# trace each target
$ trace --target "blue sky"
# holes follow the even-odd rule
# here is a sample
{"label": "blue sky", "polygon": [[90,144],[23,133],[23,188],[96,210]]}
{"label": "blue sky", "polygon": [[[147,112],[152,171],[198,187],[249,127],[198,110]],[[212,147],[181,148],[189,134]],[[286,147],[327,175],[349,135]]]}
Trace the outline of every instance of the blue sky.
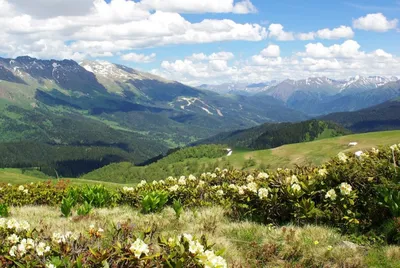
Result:
{"label": "blue sky", "polygon": [[290,78],[298,79],[313,76],[328,76],[334,78],[343,78],[355,75],[382,75],[387,76],[400,75],[400,47],[399,28],[400,0],[390,0],[304,1],[290,0],[270,1],[262,0],[125,0],[39,0],[33,4],[31,0],[0,0],[0,28],[5,29],[0,35],[0,55],[8,57],[27,55],[42,58],[71,58],[77,60],[104,60],[126,65],[193,85],[204,83],[216,84],[233,81],[254,82]]}

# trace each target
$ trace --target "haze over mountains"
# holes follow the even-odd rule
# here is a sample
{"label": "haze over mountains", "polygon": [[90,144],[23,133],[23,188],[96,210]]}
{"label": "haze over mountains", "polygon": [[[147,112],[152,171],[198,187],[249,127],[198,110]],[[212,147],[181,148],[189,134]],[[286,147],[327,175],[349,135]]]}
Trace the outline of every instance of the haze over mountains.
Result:
{"label": "haze over mountains", "polygon": [[[245,85],[247,84],[227,84],[212,86],[208,86],[202,85],[201,88],[205,88],[219,92],[225,92],[233,94],[255,95],[259,96],[268,95],[284,102],[288,107],[302,112],[311,116],[314,116],[336,112],[349,111],[354,111],[375,105],[389,100],[399,96],[400,81],[398,77],[390,77],[372,76],[366,77],[360,76],[356,76],[343,80],[335,80],[325,77],[316,77],[299,80],[294,80],[288,79],[278,83],[274,81],[264,83]],[[229,90],[223,90],[224,88]]]}

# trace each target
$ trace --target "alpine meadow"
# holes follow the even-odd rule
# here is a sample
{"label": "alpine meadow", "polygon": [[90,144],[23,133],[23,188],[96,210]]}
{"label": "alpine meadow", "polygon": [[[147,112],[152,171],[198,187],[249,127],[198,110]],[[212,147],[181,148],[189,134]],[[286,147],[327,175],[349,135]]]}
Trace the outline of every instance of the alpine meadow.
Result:
{"label": "alpine meadow", "polygon": [[0,268],[127,268],[131,267],[200,268],[251,268],[268,267],[299,268],[400,268],[400,47],[399,0],[306,1],[219,0],[0,0]]}

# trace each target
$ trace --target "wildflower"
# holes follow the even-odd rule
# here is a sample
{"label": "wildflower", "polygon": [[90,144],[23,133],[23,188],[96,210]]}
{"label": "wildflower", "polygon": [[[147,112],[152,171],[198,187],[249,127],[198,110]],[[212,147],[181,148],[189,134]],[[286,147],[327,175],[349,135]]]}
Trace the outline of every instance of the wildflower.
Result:
{"label": "wildflower", "polygon": [[190,174],[188,178],[190,181],[196,181],[196,177],[194,175]]}
{"label": "wildflower", "polygon": [[206,183],[202,180],[199,180],[198,186],[201,187],[203,187],[205,184]]}
{"label": "wildflower", "polygon": [[263,172],[262,172],[258,174],[257,179],[268,179],[269,177],[269,175],[267,173]]}
{"label": "wildflower", "polygon": [[4,188],[0,187],[0,191],[4,190],[2,189]]}
{"label": "wildflower", "polygon": [[15,257],[16,256],[17,246],[12,246],[9,252],[9,255],[13,257]]}
{"label": "wildflower", "polygon": [[142,239],[137,238],[136,240],[131,246],[129,250],[134,254],[136,258],[140,258],[141,255],[144,254],[147,256],[149,252],[149,250],[148,245],[141,240]]}
{"label": "wildflower", "polygon": [[344,183],[341,183],[340,187],[340,191],[342,195],[348,195],[350,194],[352,190],[352,186],[347,183],[343,182]]}
{"label": "wildflower", "polygon": [[366,155],[363,151],[357,151],[356,153],[355,151],[355,156],[359,158],[360,158]]}
{"label": "wildflower", "polygon": [[218,166],[216,169],[215,167],[215,172],[220,172],[221,170]]}
{"label": "wildflower", "polygon": [[144,180],[142,180],[138,185],[138,187],[141,187],[147,184],[148,183]]}
{"label": "wildflower", "polygon": [[318,245],[319,243],[319,241],[314,241],[314,245]]}
{"label": "wildflower", "polygon": [[228,171],[228,169],[223,169],[223,173],[227,173]]}
{"label": "wildflower", "polygon": [[286,179],[286,183],[290,185],[292,185],[296,183],[299,183],[298,179],[296,175],[292,175],[291,177],[287,177]]}
{"label": "wildflower", "polygon": [[153,185],[157,185],[158,183],[158,181],[153,181],[152,183]]}
{"label": "wildflower", "polygon": [[36,252],[38,256],[42,256],[46,253],[50,251],[50,247],[45,244],[44,242],[40,242],[37,246],[36,248]]}
{"label": "wildflower", "polygon": [[390,148],[392,151],[399,150],[399,146],[397,144],[393,144],[395,145],[390,146]]}
{"label": "wildflower", "polygon": [[227,187],[233,190],[237,190],[238,188],[235,184],[231,184]]}
{"label": "wildflower", "polygon": [[343,162],[347,162],[348,158],[343,152],[340,152],[338,155],[339,160]]}
{"label": "wildflower", "polygon": [[158,181],[159,184],[165,184],[165,181],[163,180]]}
{"label": "wildflower", "polygon": [[18,188],[19,191],[24,191],[24,189],[25,189],[23,185],[20,185]]}
{"label": "wildflower", "polygon": [[179,239],[180,241],[183,236],[187,241],[192,241],[193,240],[193,236],[190,234],[185,233],[183,234],[180,236],[179,235]]}
{"label": "wildflower", "polygon": [[179,186],[177,185],[175,185],[169,188],[169,190],[170,192],[174,192],[178,190],[179,188]]}
{"label": "wildflower", "polygon": [[7,239],[9,241],[13,244],[14,244],[18,243],[20,239],[16,234],[14,234],[10,235]]}
{"label": "wildflower", "polygon": [[301,190],[301,186],[298,184],[296,183],[291,186],[291,187],[294,192],[302,191]]}
{"label": "wildflower", "polygon": [[216,178],[218,176],[214,173],[213,173],[209,175],[213,178]]}
{"label": "wildflower", "polygon": [[132,187],[125,187],[127,186],[123,187],[123,191],[125,192],[129,192],[134,191],[134,188]]}
{"label": "wildflower", "polygon": [[325,176],[329,173],[328,172],[324,167],[323,169],[319,169],[318,172],[319,175],[321,176]]}
{"label": "wildflower", "polygon": [[246,180],[249,184],[250,183],[254,181],[254,177],[252,175],[248,175],[246,178]]}
{"label": "wildflower", "polygon": [[23,190],[24,193],[27,194],[28,194],[28,189]]}
{"label": "wildflower", "polygon": [[227,267],[227,263],[226,262],[222,257],[218,256],[216,256],[214,252],[210,250],[207,250],[199,256],[200,263],[201,263],[206,267],[222,268],[226,268]]}
{"label": "wildflower", "polygon": [[224,194],[223,190],[219,190],[216,192],[218,194],[216,195],[223,196]]}
{"label": "wildflower", "polygon": [[379,153],[379,149],[373,148],[372,149],[372,153],[377,154]]}
{"label": "wildflower", "polygon": [[336,190],[332,189],[328,191],[325,196],[326,199],[331,199],[333,201],[335,200],[337,196],[335,191]]}
{"label": "wildflower", "polygon": [[246,192],[244,192],[247,188],[247,186],[240,186],[238,189],[239,194],[242,195]]}
{"label": "wildflower", "polygon": [[97,232],[99,233],[103,233],[104,231],[104,229],[100,228],[99,228]]}
{"label": "wildflower", "polygon": [[258,191],[258,195],[260,199],[267,199],[268,197],[268,193],[269,193],[268,189],[264,188],[260,188]]}
{"label": "wildflower", "polygon": [[21,221],[20,224],[20,229],[27,231],[30,229],[30,224],[26,221]]}
{"label": "wildflower", "polygon": [[333,248],[330,244],[327,248],[328,251],[331,251]]}
{"label": "wildflower", "polygon": [[186,185],[186,180],[185,176],[181,176],[178,181],[178,184],[182,185]]}
{"label": "wildflower", "polygon": [[193,254],[198,254],[203,252],[204,250],[204,248],[202,244],[197,241],[189,241],[189,251]]}
{"label": "wildflower", "polygon": [[6,184],[10,187],[12,187],[12,184],[10,183]]}
{"label": "wildflower", "polygon": [[22,256],[26,254],[26,248],[25,244],[22,243],[18,245],[17,248],[18,253]]}
{"label": "wildflower", "polygon": [[51,263],[47,263],[49,264],[46,264],[46,268],[55,268],[57,267],[53,264]]}

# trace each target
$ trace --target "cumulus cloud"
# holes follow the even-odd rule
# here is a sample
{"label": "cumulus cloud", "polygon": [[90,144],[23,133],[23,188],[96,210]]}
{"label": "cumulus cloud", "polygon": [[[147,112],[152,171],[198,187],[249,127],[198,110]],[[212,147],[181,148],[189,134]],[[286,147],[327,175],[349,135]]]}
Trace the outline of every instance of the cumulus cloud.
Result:
{"label": "cumulus cloud", "polygon": [[267,57],[279,57],[280,55],[280,47],[277,45],[270,45],[261,51],[261,55]]}
{"label": "cumulus cloud", "polygon": [[351,27],[341,25],[340,27],[332,29],[332,30],[327,28],[317,31],[316,36],[321,39],[341,39],[343,38],[348,39],[353,38],[354,34],[354,33]]}
{"label": "cumulus cloud", "polygon": [[121,59],[125,61],[129,61],[137,63],[149,63],[154,61],[156,57],[156,54],[154,53],[149,54],[151,55],[139,54],[135,53],[131,52],[133,53],[128,53],[121,56]]}
{"label": "cumulus cloud", "polygon": [[287,41],[294,40],[294,34],[291,32],[285,32],[283,29],[285,28],[280,24],[270,24],[269,29],[268,27],[269,32],[269,36],[270,38],[274,38],[280,41]]}
{"label": "cumulus cloud", "polygon": [[167,1],[163,0],[142,0],[140,3],[144,8],[169,12],[188,13],[235,13],[242,14],[253,13],[257,11],[256,7],[252,4],[250,0],[246,0],[240,1],[236,3],[232,0],[200,0],[202,1],[194,0],[171,0]]}
{"label": "cumulus cloud", "polygon": [[[37,2],[25,0],[0,0],[0,18],[0,39],[3,43],[0,47],[0,53],[11,57],[26,54],[38,57],[53,57],[53,53],[46,56],[44,52],[49,50],[38,51],[31,46],[38,41],[45,42],[48,47],[53,46],[50,40],[57,44],[64,43],[65,54],[74,57],[84,55],[88,56],[97,55],[108,55],[119,52],[125,54],[134,49],[146,48],[174,44],[186,44],[207,43],[236,40],[253,41],[259,41],[267,38],[267,30],[258,24],[238,23],[229,19],[207,19],[194,23],[190,22],[178,13],[162,11],[162,9],[168,10],[167,6],[171,7],[192,8],[192,12],[228,12],[245,13],[245,7],[250,12],[254,11],[253,6],[249,0],[234,2],[232,0],[214,1],[180,1],[176,0],[168,1],[142,0],[141,2],[128,0],[112,0],[108,3],[103,0],[82,0],[61,1],[39,0],[45,8],[37,10]],[[57,12],[52,12],[51,8],[60,1],[60,7],[69,4]],[[160,6],[160,10],[153,11],[149,5]],[[62,53],[59,53],[57,58],[61,57]]]}
{"label": "cumulus cloud", "polygon": [[369,31],[381,32],[385,32],[396,28],[398,23],[398,19],[389,20],[381,13],[376,13],[372,14],[367,14],[366,16],[353,20],[353,28]]}
{"label": "cumulus cloud", "polygon": [[307,77],[324,76],[336,79],[342,79],[350,76],[361,75],[367,76],[371,75],[396,76],[400,67],[400,58],[390,54],[381,49],[369,52],[363,51],[358,43],[352,40],[348,40],[342,43],[329,46],[325,46],[320,43],[311,43],[306,45],[304,51],[288,57],[281,57],[277,52],[275,45],[269,45],[258,54],[252,56],[247,59],[238,61],[222,61],[212,62],[209,55],[202,53],[194,54],[182,60],[168,61],[163,62],[160,69],[156,69],[152,71],[155,74],[160,75],[193,85],[223,83],[235,81],[251,83],[274,80],[281,80],[289,78],[294,79],[302,79]]}

